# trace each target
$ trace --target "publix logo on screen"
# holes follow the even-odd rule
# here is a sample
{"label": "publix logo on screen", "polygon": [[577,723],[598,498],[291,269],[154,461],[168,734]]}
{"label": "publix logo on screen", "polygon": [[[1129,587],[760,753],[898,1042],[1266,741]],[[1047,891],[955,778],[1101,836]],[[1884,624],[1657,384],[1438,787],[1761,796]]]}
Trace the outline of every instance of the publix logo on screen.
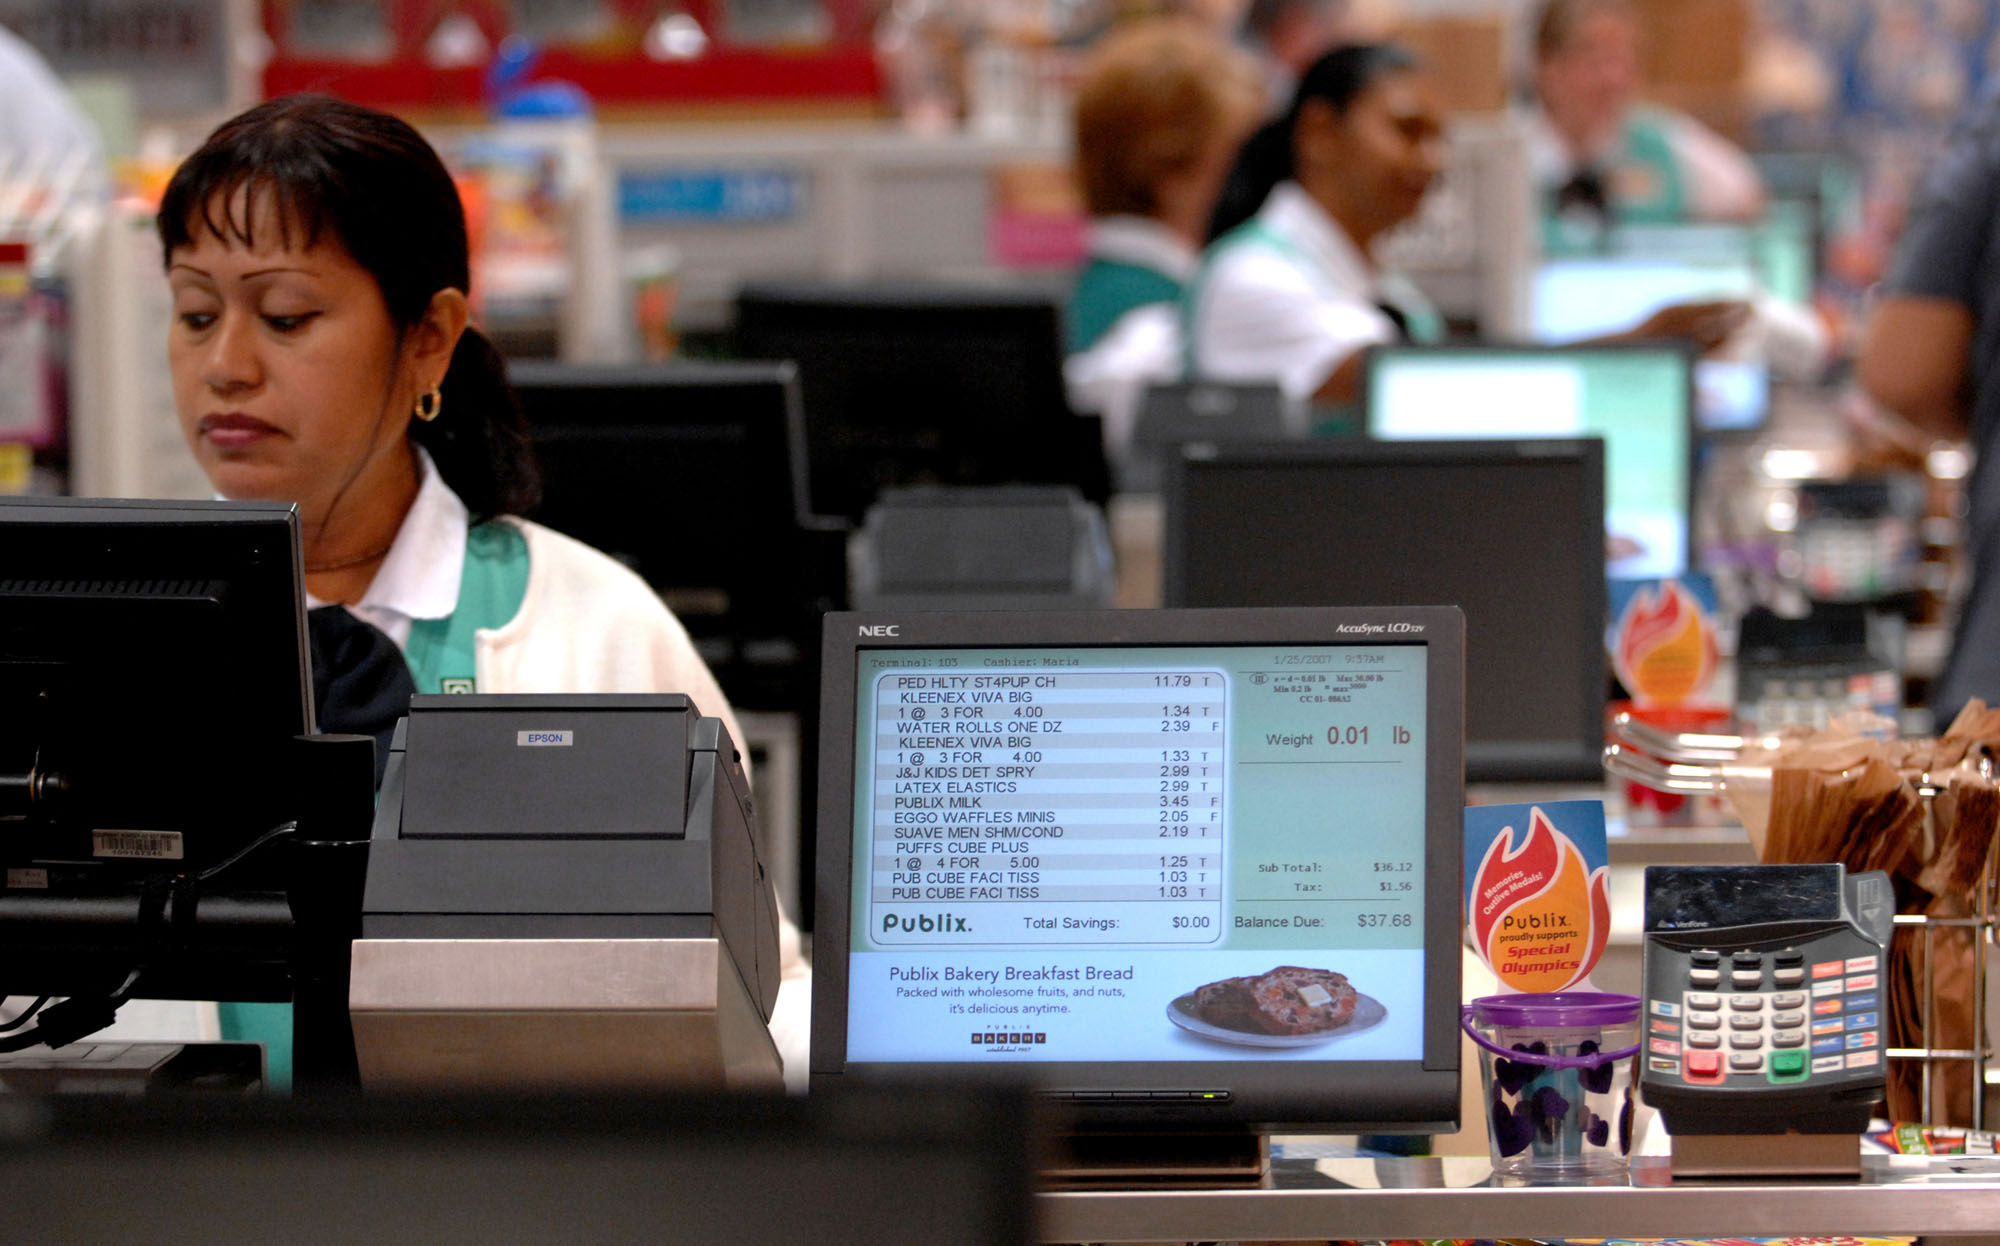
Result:
{"label": "publix logo on screen", "polygon": [[907,933],[971,933],[967,918],[948,912],[911,916],[889,914],[884,916],[881,928],[882,934]]}
{"label": "publix logo on screen", "polygon": [[1361,634],[1366,635],[1423,633],[1426,629],[1426,625],[1412,622],[1392,622],[1390,623],[1342,623],[1337,625],[1335,631],[1340,634]]}

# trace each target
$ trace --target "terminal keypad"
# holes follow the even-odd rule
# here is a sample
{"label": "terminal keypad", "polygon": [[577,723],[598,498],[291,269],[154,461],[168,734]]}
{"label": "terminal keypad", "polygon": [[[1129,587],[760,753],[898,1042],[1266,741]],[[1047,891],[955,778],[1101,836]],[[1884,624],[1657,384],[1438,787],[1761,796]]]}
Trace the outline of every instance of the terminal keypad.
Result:
{"label": "terminal keypad", "polygon": [[1883,1026],[1879,956],[1826,959],[1791,947],[1773,951],[1715,948],[1687,952],[1678,999],[1655,997],[1650,1004],[1647,1050],[1650,1070],[1678,1077],[1690,1085],[1724,1085],[1743,1078],[1776,1084],[1798,1083],[1859,1069],[1880,1069]]}

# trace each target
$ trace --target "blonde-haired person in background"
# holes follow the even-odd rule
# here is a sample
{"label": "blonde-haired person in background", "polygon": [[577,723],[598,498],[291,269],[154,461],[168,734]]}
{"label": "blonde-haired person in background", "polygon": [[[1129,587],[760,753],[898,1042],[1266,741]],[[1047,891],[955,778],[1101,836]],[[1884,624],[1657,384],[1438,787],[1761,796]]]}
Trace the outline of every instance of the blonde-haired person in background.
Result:
{"label": "blonde-haired person in background", "polygon": [[1152,18],[1117,28],[1094,49],[1082,77],[1076,105],[1076,158],[1079,180],[1091,222],[1088,260],[1079,274],[1067,308],[1067,377],[1073,406],[1104,415],[1107,444],[1115,450],[1126,442],[1144,386],[1181,377],[1184,355],[1179,324],[1179,296],[1196,269],[1211,209],[1241,141],[1261,121],[1262,85],[1254,64],[1206,24],[1191,18]]}

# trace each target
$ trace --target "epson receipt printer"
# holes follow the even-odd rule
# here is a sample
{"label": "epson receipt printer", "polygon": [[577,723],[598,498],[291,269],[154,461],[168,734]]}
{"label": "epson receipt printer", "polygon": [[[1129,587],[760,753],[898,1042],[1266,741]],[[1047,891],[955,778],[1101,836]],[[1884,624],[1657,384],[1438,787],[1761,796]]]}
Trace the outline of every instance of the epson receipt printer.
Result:
{"label": "epson receipt printer", "polygon": [[478,695],[417,695],[392,744],[373,831],[360,940],[355,943],[349,1005],[364,1086],[538,1088],[564,1086],[779,1085],[779,1060],[766,1028],[780,980],[775,897],[760,862],[746,777],[728,731],[683,695]]}

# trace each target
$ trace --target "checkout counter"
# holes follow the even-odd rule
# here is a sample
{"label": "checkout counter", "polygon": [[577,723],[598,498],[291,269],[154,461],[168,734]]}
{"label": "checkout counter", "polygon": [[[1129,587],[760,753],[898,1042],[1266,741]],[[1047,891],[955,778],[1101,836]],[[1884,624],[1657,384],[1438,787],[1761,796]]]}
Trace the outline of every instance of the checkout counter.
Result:
{"label": "checkout counter", "polygon": [[1674,1238],[1915,1236],[1991,1242],[2000,1234],[2000,1161],[1869,1156],[1861,1180],[1844,1182],[1673,1182],[1665,1159],[1635,1159],[1629,1181],[1617,1187],[1572,1186],[1494,1187],[1485,1160],[1445,1157],[1366,1159],[1275,1159],[1268,1187],[1253,1190],[1069,1191],[1038,1195],[1042,1240],[1055,1242],[1384,1240],[1458,1238]]}

